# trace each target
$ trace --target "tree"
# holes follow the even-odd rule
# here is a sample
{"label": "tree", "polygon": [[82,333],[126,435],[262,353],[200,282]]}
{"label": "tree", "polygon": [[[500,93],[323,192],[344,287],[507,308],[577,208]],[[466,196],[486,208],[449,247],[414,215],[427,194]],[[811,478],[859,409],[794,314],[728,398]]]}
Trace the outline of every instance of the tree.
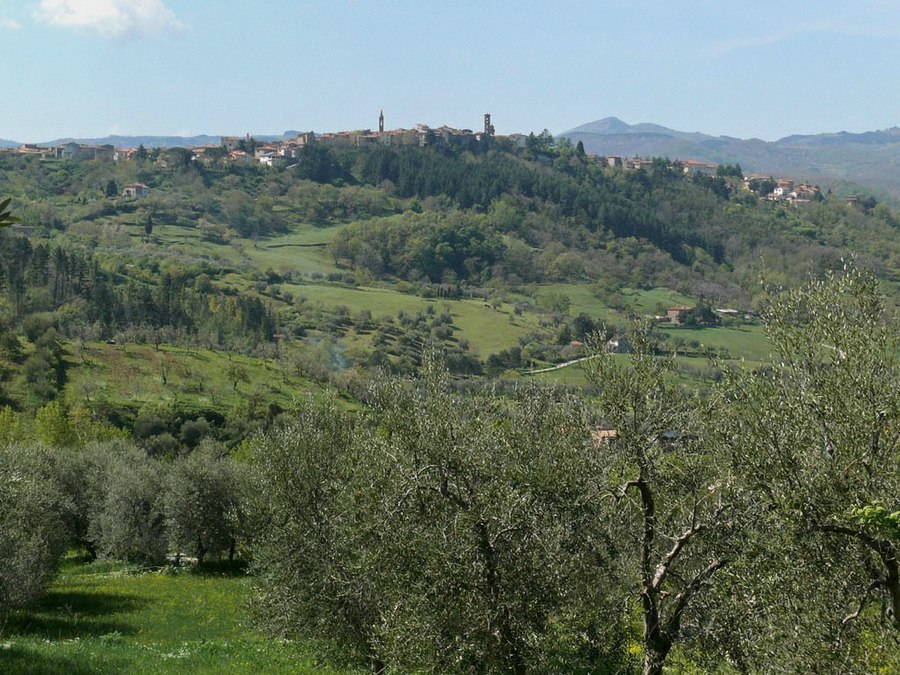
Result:
{"label": "tree", "polygon": [[114,179],[109,179],[106,185],[105,190],[105,195],[109,198],[113,198],[117,196],[119,191],[117,183]]}
{"label": "tree", "polygon": [[34,433],[39,441],[50,447],[57,448],[69,447],[77,444],[78,440],[76,432],[69,419],[66,411],[62,404],[57,401],[51,401],[37,411],[34,422]]}
{"label": "tree", "polygon": [[545,128],[537,137],[533,132],[528,135],[525,144],[527,150],[533,154],[554,154],[557,147],[557,142],[550,131]]}
{"label": "tree", "polygon": [[152,214],[148,213],[145,221],[144,228],[145,239],[149,242],[151,239],[152,234],[154,225],[153,221]]}
{"label": "tree", "polygon": [[[393,570],[394,608],[382,630],[385,660],[393,667],[408,670],[520,672],[551,669],[553,656],[568,662],[573,653],[554,654],[548,643],[554,630],[600,661],[604,646],[615,652],[615,624],[605,612],[606,604],[587,602],[604,585],[599,574],[586,583],[579,564],[585,554],[601,559],[606,553],[590,498],[599,477],[581,407],[576,400],[531,388],[511,402],[491,393],[459,395],[452,392],[446,374],[434,359],[426,359],[422,382],[385,381],[376,397],[382,429],[366,442],[385,468],[380,521],[384,522],[382,555]],[[592,624],[610,626],[607,644],[597,644],[577,629]]]}
{"label": "tree", "polygon": [[530,387],[511,401],[487,391],[473,395],[454,394],[445,371],[429,356],[421,380],[382,379],[371,394],[379,422],[376,429],[353,425],[333,409],[303,405],[293,420],[263,440],[255,450],[259,482],[255,487],[265,518],[253,528],[261,534],[255,549],[256,573],[262,584],[260,614],[282,631],[295,635],[310,628],[366,657],[376,671],[483,672],[550,671],[617,660],[624,650],[624,633],[617,608],[600,601],[606,591],[604,574],[585,562],[606,560],[608,544],[595,509],[598,474],[582,409],[573,398]]}
{"label": "tree", "polygon": [[127,445],[111,445],[102,471],[103,481],[91,515],[88,535],[99,554],[118,559],[135,562],[157,563],[163,560],[166,552],[165,519],[162,500],[164,481],[164,465],[150,458],[142,451]]}
{"label": "tree", "polygon": [[721,324],[721,319],[709,302],[701,299],[696,306],[679,314],[679,323],[689,327],[698,326],[715,326]]}
{"label": "tree", "polygon": [[68,546],[85,549],[92,560],[98,556],[97,542],[91,537],[92,524],[99,515],[105,488],[110,452],[117,452],[117,445],[112,443],[94,443],[81,448],[69,448],[64,452],[57,452],[55,459],[55,467],[58,480],[64,499],[63,519]]}
{"label": "tree", "polygon": [[50,453],[39,447],[7,446],[0,448],[0,619],[9,612],[32,603],[41,597],[56,570],[58,561],[65,544],[62,519],[63,499],[59,490]]}
{"label": "tree", "polygon": [[218,555],[228,552],[230,560],[234,558],[242,515],[242,484],[238,468],[222,449],[209,442],[174,462],[166,478],[164,504],[169,542],[175,551],[195,556],[200,564],[210,555]]}
{"label": "tree", "polygon": [[[758,603],[764,601],[768,611],[749,609],[736,629],[748,644],[765,645],[765,658],[776,658],[793,670],[865,671],[887,658],[887,645],[900,634],[900,539],[884,519],[900,509],[900,385],[897,360],[897,315],[887,315],[874,277],[847,266],[844,271],[776,296],[765,316],[767,332],[778,357],[771,368],[731,374],[720,431],[731,447],[736,470],[758,489],[758,505],[753,514],[760,521],[757,563],[745,572]],[[747,662],[748,668],[765,667],[760,660]]]}
{"label": "tree", "polygon": [[250,376],[248,370],[242,365],[235,362],[228,363],[226,370],[226,377],[232,384],[232,388],[236,391],[239,383],[250,383]]}
{"label": "tree", "polygon": [[12,215],[11,211],[7,210],[11,201],[11,198],[0,200],[0,227],[7,227],[20,221],[18,217]]}
{"label": "tree", "polygon": [[[256,587],[253,610],[258,622],[278,635],[298,636],[307,631],[338,644],[343,650],[361,659],[374,659],[374,626],[378,625],[378,603],[383,591],[369,565],[377,563],[367,552],[371,535],[354,523],[353,490],[358,469],[364,465],[355,454],[352,439],[357,430],[355,422],[329,399],[321,404],[302,399],[292,414],[254,444],[250,526]],[[372,498],[365,490],[359,494],[361,516]]]}
{"label": "tree", "polygon": [[599,389],[597,414],[606,426],[614,430],[614,439],[605,442],[599,453],[609,509],[610,539],[617,543],[616,567],[622,601],[639,612],[642,621],[643,671],[645,675],[661,674],[673,646],[702,639],[705,621],[700,620],[705,608],[726,614],[729,606],[711,607],[702,601],[723,571],[739,553],[742,503],[747,497],[735,488],[727,456],[708,437],[699,403],[674,383],[670,375],[675,358],[656,358],[648,324],[636,324],[629,334],[631,349],[627,364],[622,364],[598,344],[594,357],[587,362],[588,379]]}

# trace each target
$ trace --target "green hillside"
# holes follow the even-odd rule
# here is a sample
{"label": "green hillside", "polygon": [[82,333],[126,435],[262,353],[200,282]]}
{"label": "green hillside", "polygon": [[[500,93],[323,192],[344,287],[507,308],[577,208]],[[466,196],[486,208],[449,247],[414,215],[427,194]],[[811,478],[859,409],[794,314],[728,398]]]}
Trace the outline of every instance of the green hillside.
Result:
{"label": "green hillside", "polygon": [[[69,408],[88,408],[94,417],[128,429],[144,407],[168,409],[170,426],[203,416],[221,437],[237,443],[244,430],[227,428],[226,418],[242,404],[261,422],[303,392],[336,386],[350,401],[362,396],[373,368],[409,374],[428,347],[442,350],[450,370],[461,377],[531,377],[528,372],[579,359],[589,335],[622,336],[632,316],[660,317],[672,306],[706,307],[706,315],[688,327],[658,323],[659,352],[679,351],[679,375],[693,386],[704,386],[716,374],[707,357],[765,362],[768,347],[755,318],[767,288],[793,284],[834,268],[848,255],[881,277],[894,303],[899,276],[896,215],[884,206],[869,210],[826,199],[801,209],[763,203],[733,178],[682,175],[660,159],[648,170],[626,171],[601,167],[574,148],[542,134],[518,150],[499,141],[467,148],[339,148],[311,145],[295,165],[284,169],[191,162],[181,150],[152,150],[146,158],[124,161],[44,161],[7,154],[0,158],[0,194],[9,195],[21,225],[2,233],[0,324],[4,348],[2,396],[14,410],[30,414],[56,398]],[[542,381],[570,384],[583,381],[576,365],[536,375]],[[125,200],[120,187],[136,180],[151,187],[147,198]]]}

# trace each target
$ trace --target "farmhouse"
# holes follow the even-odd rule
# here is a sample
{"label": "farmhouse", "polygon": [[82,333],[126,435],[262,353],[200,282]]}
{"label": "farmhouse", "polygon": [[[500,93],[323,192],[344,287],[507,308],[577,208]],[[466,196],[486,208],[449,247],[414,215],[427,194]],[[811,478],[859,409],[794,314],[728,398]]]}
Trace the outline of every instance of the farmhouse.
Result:
{"label": "farmhouse", "polygon": [[147,185],[140,183],[134,183],[127,185],[123,188],[122,193],[123,197],[127,199],[136,199],[148,197],[151,189]]}

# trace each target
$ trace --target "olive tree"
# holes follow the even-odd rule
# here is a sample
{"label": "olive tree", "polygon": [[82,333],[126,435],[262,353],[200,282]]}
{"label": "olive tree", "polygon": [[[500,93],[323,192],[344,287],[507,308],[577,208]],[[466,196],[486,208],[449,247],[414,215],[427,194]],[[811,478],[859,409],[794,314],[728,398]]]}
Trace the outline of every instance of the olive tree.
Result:
{"label": "olive tree", "polygon": [[353,441],[357,426],[352,418],[337,408],[332,399],[320,403],[304,398],[292,413],[254,443],[252,454],[253,473],[249,499],[254,578],[256,583],[253,601],[254,613],[259,624],[277,634],[287,636],[309,633],[341,647],[352,656],[362,659],[372,658],[372,627],[378,623],[379,590],[376,576],[370,573],[369,535],[363,525],[369,491],[366,485],[357,483],[357,471],[364,461],[356,456]]}
{"label": "olive tree", "polygon": [[11,445],[0,448],[0,617],[7,612],[26,605],[40,598],[54,574],[65,543],[64,531],[62,519],[63,497],[57,485],[51,454],[42,448]]}
{"label": "olive tree", "polygon": [[68,545],[85,550],[89,558],[94,559],[98,554],[97,544],[92,533],[92,524],[100,515],[107,479],[110,457],[122,443],[116,442],[93,443],[81,448],[68,448],[63,451],[57,451],[54,456],[55,471],[59,485],[65,497],[64,502],[63,519]]}
{"label": "olive tree", "polygon": [[92,503],[87,534],[98,553],[103,556],[135,562],[156,563],[164,560],[167,548],[165,532],[165,517],[162,498],[163,494],[165,465],[148,457],[144,451],[127,444],[110,444],[102,471],[102,482],[98,487],[98,493]]}
{"label": "olive tree", "polygon": [[201,564],[207,556],[228,553],[230,559],[234,558],[239,530],[242,520],[243,477],[238,466],[229,458],[227,451],[213,443],[205,443],[188,455],[176,459],[167,474],[163,499],[169,543],[174,550],[194,555]]}
{"label": "olive tree", "polygon": [[382,493],[378,498],[381,555],[393,571],[391,603],[384,611],[376,645],[386,664],[403,671],[423,669],[435,672],[536,672],[575,667],[580,653],[592,667],[621,655],[622,633],[617,610],[597,597],[603,596],[607,580],[603,568],[610,545],[596,509],[599,462],[592,444],[583,407],[573,398],[530,387],[507,400],[491,392],[455,393],[444,370],[427,358],[422,381],[386,380],[372,394],[380,426],[368,435],[368,455],[377,458],[383,472]]}
{"label": "olive tree", "polygon": [[644,674],[661,673],[674,646],[697,644],[730,607],[705,602],[725,570],[739,554],[746,492],[741,489],[722,450],[707,431],[709,417],[703,403],[676,383],[672,371],[674,357],[657,357],[649,324],[635,324],[630,333],[631,353],[622,359],[600,348],[587,363],[587,377],[597,388],[596,412],[607,431],[598,434],[610,540],[616,543],[617,592],[627,606],[641,617]]}
{"label": "olive tree", "polygon": [[754,668],[779,660],[787,669],[865,671],[891,657],[900,666],[900,538],[894,522],[900,507],[900,382],[897,375],[897,317],[887,315],[874,278],[848,267],[843,272],[776,296],[764,319],[776,355],[772,367],[732,374],[722,393],[721,437],[731,446],[735,469],[756,489],[756,561],[734,585],[752,586],[754,602],[733,632],[745,635],[747,667]]}
{"label": "olive tree", "polygon": [[354,423],[331,405],[304,403],[291,419],[258,441],[253,454],[256,468],[254,566],[258,583],[256,610],[262,622],[284,634],[312,632],[367,660],[375,671],[415,672],[539,672],[620,662],[627,636],[620,608],[605,602],[610,575],[604,568],[611,544],[597,510],[598,465],[582,407],[575,399],[530,387],[507,399],[489,391],[473,394],[455,393],[443,368],[427,357],[423,379],[382,379],[372,386],[372,420]]}

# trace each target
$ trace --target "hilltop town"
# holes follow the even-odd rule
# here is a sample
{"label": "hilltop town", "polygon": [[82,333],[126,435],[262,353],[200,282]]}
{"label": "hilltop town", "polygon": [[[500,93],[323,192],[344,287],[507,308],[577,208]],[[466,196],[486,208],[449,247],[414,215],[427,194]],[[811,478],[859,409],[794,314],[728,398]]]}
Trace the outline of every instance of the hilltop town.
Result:
{"label": "hilltop town", "polygon": [[[377,131],[370,128],[321,133],[311,131],[301,132],[288,139],[260,142],[248,133],[244,136],[222,136],[219,144],[167,148],[153,151],[153,159],[164,166],[195,162],[204,166],[243,165],[259,164],[267,167],[283,169],[298,163],[304,148],[314,144],[329,147],[356,147],[375,146],[400,147],[454,147],[473,150],[488,144],[498,148],[510,150],[527,148],[534,134],[516,133],[497,135],[489,113],[484,114],[482,128],[476,131],[444,125],[437,127],[419,123],[412,128],[386,129],[383,109],[379,114]],[[28,144],[0,150],[4,153],[38,157],[42,160],[107,160],[117,162],[148,158],[152,152],[143,147],[117,147],[111,144],[88,144],[69,141],[58,145]],[[762,174],[742,174],[737,165],[737,174],[729,173],[732,177],[741,178],[745,189],[758,195],[760,199],[790,205],[803,205],[821,198],[820,187],[786,178],[775,178]],[[652,171],[659,160],[636,157],[587,155],[588,159],[604,167],[629,171]],[[723,165],[689,159],[666,160],[666,167],[690,175],[722,176]],[[131,200],[148,196],[150,188],[140,182],[122,187],[121,195]],[[858,202],[862,197],[853,195],[846,198],[847,203]]]}

